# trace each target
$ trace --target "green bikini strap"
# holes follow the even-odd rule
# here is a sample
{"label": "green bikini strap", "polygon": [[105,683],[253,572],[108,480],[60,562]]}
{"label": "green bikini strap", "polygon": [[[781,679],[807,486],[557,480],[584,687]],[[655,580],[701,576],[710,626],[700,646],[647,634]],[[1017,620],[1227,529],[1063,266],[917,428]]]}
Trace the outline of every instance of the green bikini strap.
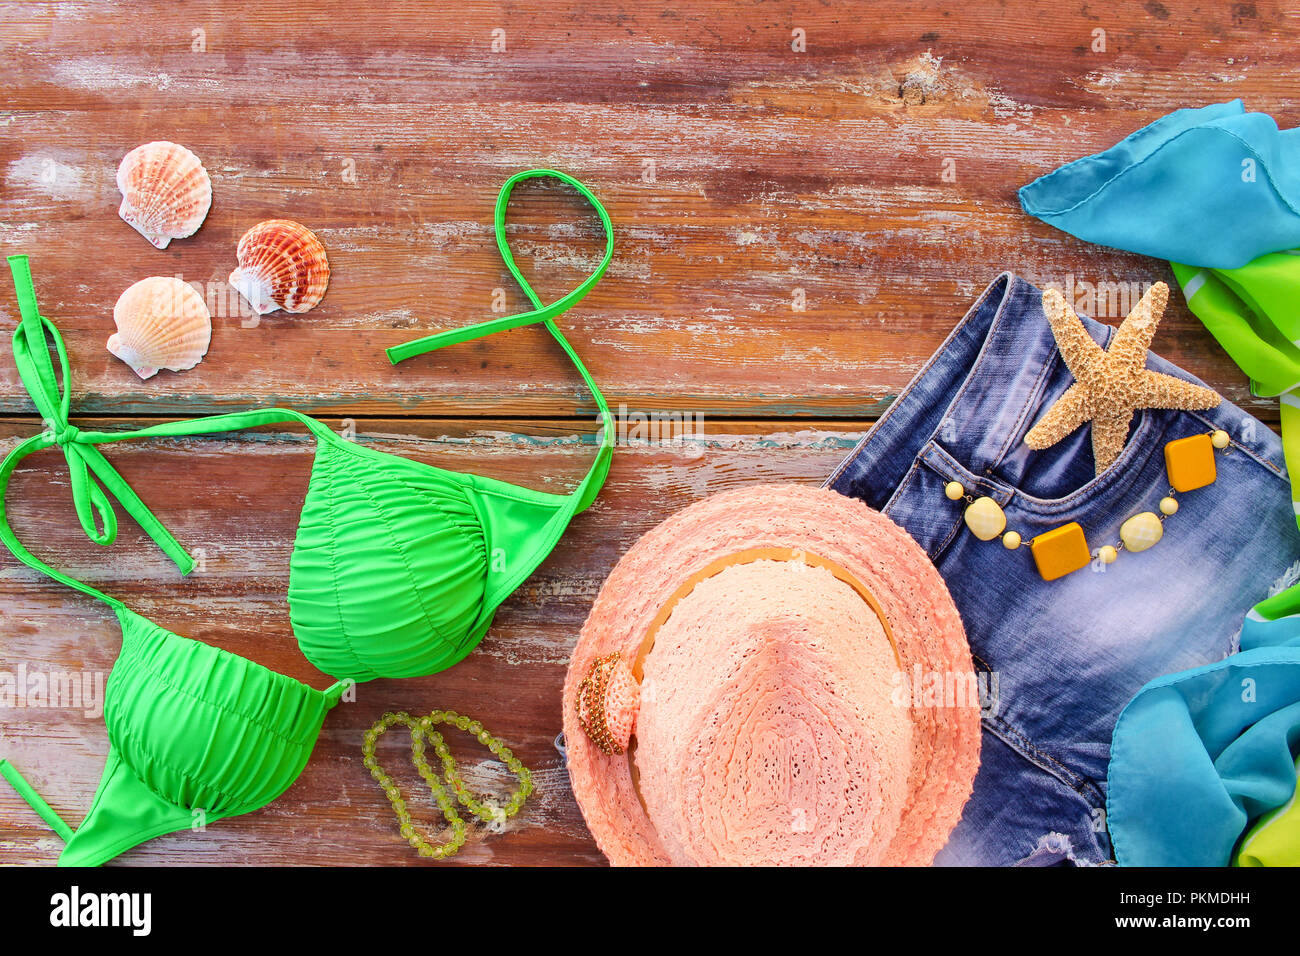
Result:
{"label": "green bikini strap", "polygon": [[74,831],[49,805],[22,775],[5,759],[0,759],[0,774],[38,814],[47,825],[66,843],[71,840]]}
{"label": "green bikini strap", "polygon": [[[120,603],[86,584],[62,574],[31,554],[15,535],[9,523],[5,499],[9,481],[19,462],[28,455],[54,445],[61,449],[68,465],[74,506],[84,532],[96,544],[109,545],[117,535],[117,520],[109,497],[114,497],[185,574],[192,570],[193,562],[187,552],[146,506],[91,440],[91,435],[69,424],[70,378],[67,350],[58,329],[39,313],[27,256],[8,257],[22,317],[12,339],[17,371],[44,422],[47,431],[19,443],[0,464],[0,539],[16,557],[32,568],[118,607]],[[58,357],[58,378],[51,355],[51,344]]]}
{"label": "green bikini strap", "polygon": [[[428,336],[386,349],[386,353],[394,365],[409,358],[504,331],[532,324],[543,324],[564,351],[592,393],[600,412],[602,422],[601,447],[586,477],[573,494],[579,498],[578,511],[583,510],[595,496],[607,470],[614,439],[613,421],[606,400],[589,372],[554,320],[582,300],[600,280],[611,262],[614,248],[614,232],[609,213],[586,185],[568,174],[548,169],[532,169],[513,174],[503,185],[496,201],[494,223],[497,246],[506,267],[534,306],[533,310],[477,323]],[[600,219],[605,237],[605,247],[602,259],[593,272],[573,289],[549,305],[545,305],[517,266],[506,236],[507,207],[512,190],[517,183],[532,178],[554,178],[571,186],[594,208]]]}
{"label": "green bikini strap", "polygon": [[[100,432],[81,429],[69,423],[70,387],[69,357],[61,334],[52,322],[40,315],[27,257],[19,255],[8,258],[16,289],[21,318],[13,337],[13,351],[19,376],[45,423],[46,431],[20,442],[0,464],[0,541],[23,563],[65,584],[121,608],[121,602],[76,579],[61,573],[36,557],[17,538],[9,522],[5,496],[11,476],[24,457],[55,445],[61,449],[67,462],[74,507],[83,530],[93,542],[106,546],[116,540],[117,520],[110,499],[116,499],[185,575],[193,569],[193,559],[98,449],[97,445],[138,438],[190,436],[297,420],[319,435],[326,427],[294,410],[269,408],[169,422],[131,431]],[[50,350],[58,357],[58,375]]]}

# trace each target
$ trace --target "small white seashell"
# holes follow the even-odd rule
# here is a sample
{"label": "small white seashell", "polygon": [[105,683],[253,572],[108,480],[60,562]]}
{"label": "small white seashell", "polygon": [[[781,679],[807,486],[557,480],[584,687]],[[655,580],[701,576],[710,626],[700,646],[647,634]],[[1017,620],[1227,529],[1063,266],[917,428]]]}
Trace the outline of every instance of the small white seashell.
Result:
{"label": "small white seashell", "polygon": [[198,230],[210,209],[212,194],[210,177],[195,154],[181,145],[164,141],[145,143],[129,152],[120,163],[117,174],[117,185],[123,196],[118,215],[158,248],[165,248],[172,239],[188,237]]}
{"label": "small white seashell", "polygon": [[307,312],[322,300],[328,286],[330,271],[324,246],[310,229],[292,220],[268,220],[251,227],[239,241],[237,252],[239,267],[232,272],[229,281],[260,315],[281,309],[293,313]]}
{"label": "small white seashell", "polygon": [[114,320],[118,331],[107,339],[107,350],[127,364],[143,379],[149,379],[161,369],[181,371],[194,367],[207,352],[211,336],[211,317],[203,299],[193,287],[177,278],[165,277],[149,277],[133,284],[119,298],[114,309]]}

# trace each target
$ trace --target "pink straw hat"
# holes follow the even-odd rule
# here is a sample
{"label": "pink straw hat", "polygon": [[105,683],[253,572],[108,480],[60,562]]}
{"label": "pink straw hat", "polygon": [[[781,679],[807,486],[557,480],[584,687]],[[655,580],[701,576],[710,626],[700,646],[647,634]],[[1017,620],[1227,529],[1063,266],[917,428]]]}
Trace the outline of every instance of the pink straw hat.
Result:
{"label": "pink straw hat", "polygon": [[970,793],[979,758],[979,706],[976,694],[916,693],[912,683],[975,689],[971,656],[957,610],[934,566],[908,534],[880,513],[835,492],[791,484],[754,486],[718,494],[688,507],[643,536],[621,559],[601,589],[573,652],[562,695],[568,767],[577,802],[599,847],[615,865],[928,865],[949,836]]}

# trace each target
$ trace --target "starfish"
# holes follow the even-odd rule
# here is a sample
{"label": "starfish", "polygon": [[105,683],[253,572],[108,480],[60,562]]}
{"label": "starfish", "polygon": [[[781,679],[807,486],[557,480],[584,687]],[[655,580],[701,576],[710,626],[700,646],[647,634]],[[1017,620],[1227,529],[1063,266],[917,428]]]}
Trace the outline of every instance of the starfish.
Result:
{"label": "starfish", "polygon": [[1103,350],[1087,332],[1077,314],[1057,289],[1047,289],[1041,301],[1062,357],[1076,381],[1025,436],[1024,442],[1036,451],[1051,447],[1090,420],[1095,467],[1098,474],[1113,463],[1123,449],[1134,414],[1141,408],[1200,410],[1216,407],[1222,399],[1214,390],[1145,368],[1146,356],[1168,301],[1169,287],[1159,281],[1151,286],[1117,329],[1108,350]]}

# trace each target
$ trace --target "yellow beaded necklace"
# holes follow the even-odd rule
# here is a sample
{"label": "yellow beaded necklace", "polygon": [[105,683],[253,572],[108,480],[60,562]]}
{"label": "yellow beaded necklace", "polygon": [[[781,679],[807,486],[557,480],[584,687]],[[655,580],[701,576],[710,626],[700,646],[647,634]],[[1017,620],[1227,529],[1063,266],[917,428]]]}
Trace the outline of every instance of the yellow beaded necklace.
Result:
{"label": "yellow beaded necklace", "polygon": [[[404,712],[386,714],[365,733],[363,740],[363,763],[390,800],[400,825],[400,833],[421,856],[442,859],[456,854],[466,841],[468,828],[448,793],[448,786],[459,803],[485,824],[502,824],[517,813],[533,790],[531,773],[503,742],[489,733],[481,723],[451,711],[436,711],[416,719]],[[400,790],[379,764],[375,754],[376,739],[397,723],[410,728],[413,764],[424,779],[452,830],[452,838],[443,844],[432,844],[426,841],[416,829]],[[519,786],[503,807],[478,802],[470,796],[441,733],[432,729],[439,724],[451,725],[469,733],[503,762],[519,781]],[[425,757],[425,737],[430,740],[443,765],[442,780],[435,775]]]}
{"label": "yellow beaded necklace", "polygon": [[1217,477],[1214,451],[1227,449],[1232,441],[1226,431],[1217,430],[1171,441],[1165,445],[1165,460],[1170,489],[1158,504],[1159,513],[1147,511],[1131,516],[1120,527],[1120,541],[1091,550],[1081,525],[1073,521],[1025,541],[1019,532],[1007,529],[1006,515],[999,503],[987,496],[973,497],[959,481],[950,481],[945,487],[946,498],[955,501],[964,499],[969,503],[962,514],[966,527],[981,541],[990,541],[1000,536],[1004,547],[1014,551],[1028,545],[1038,571],[1045,581],[1055,580],[1088,565],[1094,558],[1105,565],[1115,562],[1121,551],[1141,552],[1157,544],[1163,536],[1163,522],[1177,512],[1179,506],[1175,494],[1211,485]]}

